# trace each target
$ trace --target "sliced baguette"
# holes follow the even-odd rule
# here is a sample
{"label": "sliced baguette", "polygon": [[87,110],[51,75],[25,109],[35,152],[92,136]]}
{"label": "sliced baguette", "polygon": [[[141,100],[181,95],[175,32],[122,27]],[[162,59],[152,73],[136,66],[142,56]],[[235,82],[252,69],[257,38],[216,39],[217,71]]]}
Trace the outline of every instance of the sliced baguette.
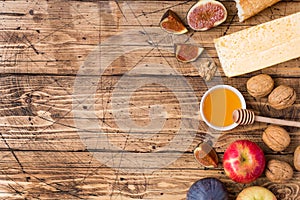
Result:
{"label": "sliced baguette", "polygon": [[266,8],[280,1],[281,0],[235,0],[238,13],[239,21],[242,22],[247,19],[255,15]]}
{"label": "sliced baguette", "polygon": [[300,57],[300,12],[281,18],[262,24],[228,35],[219,38],[214,40],[215,46],[224,72],[226,76],[231,77],[240,75],[265,68],[292,59]]}

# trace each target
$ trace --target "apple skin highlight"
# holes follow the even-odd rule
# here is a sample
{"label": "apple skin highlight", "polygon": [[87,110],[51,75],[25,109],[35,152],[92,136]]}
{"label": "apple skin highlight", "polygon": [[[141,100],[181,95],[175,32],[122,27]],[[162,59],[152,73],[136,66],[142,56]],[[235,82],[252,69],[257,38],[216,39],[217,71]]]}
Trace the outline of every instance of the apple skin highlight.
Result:
{"label": "apple skin highlight", "polygon": [[223,161],[223,165],[226,175],[236,182],[241,183],[249,183],[257,179],[263,172],[265,168],[265,157],[263,152],[261,148],[255,143],[248,140],[237,140],[229,145],[224,154]]}
{"label": "apple skin highlight", "polygon": [[237,200],[254,200],[258,199],[269,200],[277,200],[276,196],[269,190],[263,187],[259,186],[250,186],[250,187],[243,189],[239,194],[236,199]]}

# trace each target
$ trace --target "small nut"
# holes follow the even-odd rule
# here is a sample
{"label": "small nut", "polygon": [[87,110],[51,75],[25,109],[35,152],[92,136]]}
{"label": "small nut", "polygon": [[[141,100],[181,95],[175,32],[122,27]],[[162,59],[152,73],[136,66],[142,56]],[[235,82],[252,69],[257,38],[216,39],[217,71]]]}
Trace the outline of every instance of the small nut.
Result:
{"label": "small nut", "polygon": [[300,171],[300,146],[298,146],[295,151],[294,154],[294,166],[297,171]]}
{"label": "small nut", "polygon": [[269,94],[272,90],[274,86],[274,82],[272,78],[269,75],[265,74],[260,74],[258,75],[253,77],[248,80],[246,85],[248,93],[252,96],[256,98],[264,97],[265,96]]}
{"label": "small nut", "polygon": [[288,86],[283,85],[279,85],[281,86],[276,87],[271,93],[268,98],[268,101],[271,107],[272,106],[274,108],[279,110],[282,109],[286,108],[290,106],[295,102],[296,98],[296,93],[294,89]]}
{"label": "small nut", "polygon": [[194,150],[194,155],[196,160],[203,166],[209,168],[216,168],[218,165],[218,157],[214,149],[208,143],[204,142],[202,143],[200,143],[198,147]]}
{"label": "small nut", "polygon": [[284,129],[278,126],[274,125],[270,125],[265,130],[262,135],[262,139],[265,144],[271,149],[274,151],[278,151],[276,152],[282,151],[288,147],[290,143],[290,137],[288,132]]}
{"label": "small nut", "polygon": [[293,170],[291,166],[286,162],[278,160],[272,159],[274,160],[270,160],[267,165],[265,174],[268,179],[273,182],[276,182],[281,183],[290,180],[293,176]]}

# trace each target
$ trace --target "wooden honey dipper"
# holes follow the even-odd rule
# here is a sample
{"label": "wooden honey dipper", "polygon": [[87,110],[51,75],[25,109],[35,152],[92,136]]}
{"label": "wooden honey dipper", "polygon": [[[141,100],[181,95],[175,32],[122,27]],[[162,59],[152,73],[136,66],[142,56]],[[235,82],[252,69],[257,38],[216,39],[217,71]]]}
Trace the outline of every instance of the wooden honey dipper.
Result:
{"label": "wooden honey dipper", "polygon": [[253,124],[254,122],[255,121],[268,123],[286,126],[299,127],[300,129],[300,122],[295,121],[291,121],[279,119],[272,118],[259,116],[255,116],[254,112],[246,109],[238,109],[233,111],[233,120],[238,124],[242,125]]}

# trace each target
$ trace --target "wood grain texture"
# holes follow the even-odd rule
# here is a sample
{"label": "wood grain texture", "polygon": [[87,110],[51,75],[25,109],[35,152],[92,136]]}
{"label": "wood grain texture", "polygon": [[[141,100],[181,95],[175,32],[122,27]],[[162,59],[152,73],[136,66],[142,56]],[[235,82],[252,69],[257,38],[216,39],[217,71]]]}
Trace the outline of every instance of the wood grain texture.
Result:
{"label": "wood grain texture", "polygon": [[[186,37],[205,48],[205,55],[202,59],[210,59],[218,65],[216,78],[206,83],[201,76],[201,66],[181,63],[176,60],[170,47],[176,41],[175,37],[163,37],[159,34],[140,42],[140,38],[147,38],[148,30],[157,30],[160,18],[167,9],[172,9],[186,22],[185,17],[188,10],[196,1],[63,1],[12,0],[0,2],[0,173],[0,199],[101,199],[105,200],[130,199],[186,199],[186,193],[193,182],[201,178],[212,177],[220,178],[225,184],[232,200],[244,188],[251,185],[259,185],[267,187],[281,200],[300,200],[300,173],[295,171],[293,179],[287,183],[277,184],[269,182],[264,175],[254,182],[247,185],[233,183],[224,173],[222,163],[223,154],[229,144],[238,139],[248,139],[254,141],[264,150],[267,160],[274,159],[284,160],[293,166],[293,152],[300,143],[300,129],[285,126],[291,137],[291,144],[283,152],[275,153],[262,142],[261,135],[267,125],[263,123],[237,127],[236,129],[223,133],[212,131],[200,120],[198,108],[202,96],[207,89],[213,85],[222,83],[232,85],[241,91],[246,100],[248,108],[263,116],[300,121],[300,98],[290,108],[278,111],[268,106],[267,98],[255,99],[247,93],[245,84],[249,77],[261,73],[270,74],[274,79],[276,85],[285,84],[293,87],[300,97],[300,62],[299,58],[256,72],[230,79],[224,76],[213,43],[213,39],[228,34],[274,19],[300,11],[300,0],[284,0],[242,23],[238,22],[234,1],[222,1],[228,10],[229,15],[225,23],[207,32],[189,32]],[[203,139],[212,141],[220,160],[218,168],[209,170],[200,166],[193,157],[193,150]],[[123,116],[122,111],[127,112],[131,125],[142,129],[127,130],[126,125],[118,122],[118,117]],[[96,143],[103,144],[100,137],[96,137],[95,133],[104,133],[107,141],[115,147],[106,149]],[[182,149],[185,140],[173,142],[177,149],[167,148],[176,136],[183,138],[190,136],[187,147]],[[149,126],[156,116],[161,127]],[[131,94],[127,86],[140,86]],[[159,165],[162,160],[172,160],[170,164]],[[117,106],[127,100],[128,106],[123,108]],[[113,58],[112,62],[105,66],[100,64]],[[142,73],[137,73],[134,69],[142,66]],[[131,154],[143,159],[132,159]],[[184,132],[179,127],[188,127]],[[140,172],[149,169],[152,173]],[[157,82],[144,84],[148,80]],[[131,39],[125,44],[117,44]],[[120,35],[126,36],[120,41]],[[138,35],[131,30],[137,30]]]}

